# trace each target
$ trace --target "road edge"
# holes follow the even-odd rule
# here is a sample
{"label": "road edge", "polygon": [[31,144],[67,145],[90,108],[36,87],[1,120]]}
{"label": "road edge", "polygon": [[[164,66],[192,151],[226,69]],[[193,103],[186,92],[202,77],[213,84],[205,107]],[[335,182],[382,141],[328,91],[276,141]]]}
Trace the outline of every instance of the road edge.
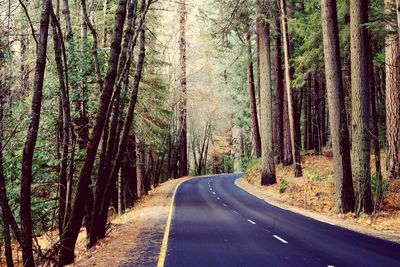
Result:
{"label": "road edge", "polygon": [[174,190],[173,197],[172,195],[171,202],[169,212],[164,233],[163,239],[157,264],[157,267],[164,267],[165,263],[166,255],[168,247],[169,236],[172,218],[174,210],[175,196],[177,191],[182,184],[189,181],[195,179],[208,177],[206,176],[200,176],[196,177],[189,177],[189,179],[181,181],[181,182],[177,184]]}
{"label": "road edge", "polygon": [[374,229],[370,229],[344,220],[339,218],[333,217],[326,215],[317,213],[312,211],[286,204],[265,193],[260,191],[256,186],[249,183],[244,177],[240,177],[234,182],[237,187],[254,196],[264,201],[273,206],[305,216],[321,222],[326,223],[332,225],[363,234],[388,241],[394,242],[400,244],[400,235],[384,233],[380,231]]}

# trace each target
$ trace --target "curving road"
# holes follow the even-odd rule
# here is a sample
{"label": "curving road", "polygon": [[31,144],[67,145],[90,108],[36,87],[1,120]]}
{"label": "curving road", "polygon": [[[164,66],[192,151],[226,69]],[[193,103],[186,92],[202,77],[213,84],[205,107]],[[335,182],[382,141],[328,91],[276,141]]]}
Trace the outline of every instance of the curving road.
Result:
{"label": "curving road", "polygon": [[239,174],[213,176],[190,180],[182,184],[178,189],[175,196],[175,209],[172,219],[167,253],[164,266],[176,267],[251,266],[358,266],[388,267],[393,266],[400,266],[400,245],[390,242],[364,235],[322,222],[273,206],[249,194],[236,186],[233,182],[241,176]]}

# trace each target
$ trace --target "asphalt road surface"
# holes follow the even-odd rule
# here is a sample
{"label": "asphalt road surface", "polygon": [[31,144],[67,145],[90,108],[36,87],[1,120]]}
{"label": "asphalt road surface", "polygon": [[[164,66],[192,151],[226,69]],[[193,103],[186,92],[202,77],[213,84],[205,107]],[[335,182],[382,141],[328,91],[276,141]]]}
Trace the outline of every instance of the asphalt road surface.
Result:
{"label": "asphalt road surface", "polygon": [[172,219],[168,245],[165,262],[165,266],[183,267],[244,266],[359,266],[387,267],[394,266],[400,266],[400,245],[358,233],[312,219],[271,205],[262,200],[255,197],[237,187],[234,182],[241,175],[233,174],[192,179],[182,184],[178,189],[175,196],[175,207]]}

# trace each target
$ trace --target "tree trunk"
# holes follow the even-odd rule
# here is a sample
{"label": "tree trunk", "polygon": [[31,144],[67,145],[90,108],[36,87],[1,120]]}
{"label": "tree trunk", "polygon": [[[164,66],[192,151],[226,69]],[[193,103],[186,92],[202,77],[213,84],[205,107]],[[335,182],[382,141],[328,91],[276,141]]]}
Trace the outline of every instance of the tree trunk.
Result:
{"label": "tree trunk", "polygon": [[373,57],[372,44],[368,44],[368,51],[369,71],[371,96],[371,125],[372,141],[374,149],[375,170],[378,179],[380,180],[382,179],[381,166],[381,160],[380,149],[379,136],[378,119],[376,98],[376,87],[375,74],[373,62]]}
{"label": "tree trunk", "polygon": [[295,177],[302,177],[302,170],[300,158],[300,148],[296,144],[296,131],[295,118],[294,101],[291,88],[290,60],[289,34],[287,24],[287,17],[286,4],[285,0],[280,0],[281,20],[281,24],[283,37],[284,51],[285,73],[286,87],[288,106],[289,123],[290,133],[290,138],[292,149],[292,156],[294,165]]}
{"label": "tree trunk", "polygon": [[250,18],[246,17],[245,26],[245,37],[247,52],[248,65],[247,72],[249,86],[250,108],[251,119],[252,125],[251,130],[252,128],[252,139],[253,149],[256,157],[259,158],[261,157],[261,140],[257,112],[257,108],[255,88],[254,77],[254,72],[252,60],[251,37],[250,27],[249,23],[249,19]]}
{"label": "tree trunk", "polygon": [[276,143],[275,151],[277,151],[277,162],[278,164],[282,162],[284,157],[284,124],[283,118],[284,96],[284,86],[283,82],[284,78],[282,67],[281,40],[281,30],[278,16],[276,16],[274,20],[275,38],[274,37],[275,59],[275,68],[276,100],[276,114],[277,122],[275,126],[276,128],[276,138],[275,145]]}
{"label": "tree trunk", "polygon": [[145,184],[147,179],[146,174],[146,170],[145,151],[145,142],[144,144],[143,140],[138,140],[138,149],[137,153],[138,165],[137,167],[138,171],[138,178],[140,182],[141,188],[140,187],[141,192],[143,189],[144,194],[147,195],[148,194],[147,187]]}
{"label": "tree trunk", "polygon": [[66,34],[65,38],[67,42],[71,41],[73,38],[73,31],[72,27],[70,10],[69,5],[69,0],[63,0],[63,7],[62,11],[66,25]]}
{"label": "tree trunk", "polygon": [[[62,59],[62,43],[61,36],[58,30],[58,22],[55,14],[51,14],[51,20],[53,36],[53,43],[56,66],[59,80],[59,84],[61,111],[62,116],[61,119],[62,123],[60,124],[62,141],[61,142],[62,146],[61,153],[61,158],[59,180],[59,215],[58,217],[59,221],[58,225],[60,234],[61,235],[64,220],[66,216],[66,211],[70,209],[66,206],[70,206],[70,201],[67,201],[67,191],[70,192],[72,184],[68,182],[68,165],[69,153],[70,131],[72,129],[72,125],[70,113],[70,105],[67,84]],[[72,139],[74,139],[74,135],[72,131]]]}
{"label": "tree trunk", "polygon": [[107,39],[109,32],[109,26],[107,17],[109,9],[109,0],[103,0],[103,15],[104,25],[102,41],[102,46],[105,47],[107,46]]}
{"label": "tree trunk", "polygon": [[292,151],[291,141],[290,136],[290,132],[289,117],[287,99],[287,95],[288,94],[284,93],[284,100],[283,105],[284,103],[283,112],[283,127],[284,131],[283,135],[284,145],[283,150],[284,148],[284,155],[283,162],[282,162],[284,166],[288,166],[293,164]]}
{"label": "tree trunk", "polygon": [[180,88],[179,115],[180,130],[179,147],[179,176],[188,176],[188,166],[187,143],[187,88],[186,65],[186,19],[187,13],[185,0],[180,0],[179,5],[179,30],[180,72]]}
{"label": "tree trunk", "polygon": [[260,109],[261,117],[260,115],[262,146],[262,152],[263,168],[261,176],[261,185],[270,185],[276,183],[273,142],[273,117],[272,104],[273,100],[272,98],[271,63],[270,34],[269,25],[265,22],[263,18],[259,18],[257,22],[257,28],[259,39],[259,50],[258,52],[260,60],[260,70],[259,74],[260,86]]}
{"label": "tree trunk", "polygon": [[314,87],[314,108],[313,125],[314,129],[313,130],[314,147],[314,151],[317,155],[321,154],[321,150],[322,146],[321,141],[321,99],[322,97],[320,93],[321,88],[318,79],[318,77],[316,77],[316,73],[313,73]]}
{"label": "tree trunk", "polygon": [[2,235],[3,233],[4,247],[4,252],[6,260],[7,267],[13,267],[14,265],[12,250],[12,242],[10,232],[10,227],[4,215],[5,214],[2,214],[3,222],[3,230]]}
{"label": "tree trunk", "polygon": [[20,213],[22,229],[22,249],[23,261],[25,266],[35,266],[32,248],[32,223],[33,225],[31,210],[31,186],[33,178],[32,168],[34,152],[39,129],[40,117],[42,102],[42,96],[44,76],[46,63],[47,47],[49,24],[49,20],[52,7],[51,0],[42,0],[42,9],[40,21],[40,34],[37,52],[35,75],[31,110],[30,121],[25,142],[22,160],[21,177],[20,209]]}
{"label": "tree trunk", "polygon": [[351,58],[351,74],[352,108],[352,166],[353,178],[355,183],[356,201],[356,212],[359,213],[363,211],[369,213],[373,211],[373,206],[371,192],[370,154],[370,127],[369,123],[370,105],[370,95],[368,73],[368,59],[367,50],[368,36],[367,31],[363,25],[364,23],[368,22],[368,0],[354,0],[350,2],[350,24]]}
{"label": "tree trunk", "polygon": [[121,167],[122,173],[122,177],[124,182],[125,190],[125,204],[126,208],[131,208],[134,204],[134,202],[137,198],[137,170],[136,163],[137,159],[136,154],[136,140],[135,135],[131,135],[128,142],[126,149],[125,158]]}
{"label": "tree trunk", "polygon": [[343,213],[354,211],[354,192],[352,179],[350,153],[350,148],[347,121],[347,115],[344,100],[344,91],[342,77],[340,57],[339,38],[336,4],[336,0],[321,0],[324,53],[326,80],[328,100],[329,116],[334,158],[335,188],[336,186],[336,204],[338,212]]}
{"label": "tree trunk", "polygon": [[[122,135],[119,144],[117,144],[116,151],[117,152],[110,172],[105,191],[103,195],[101,209],[100,208],[101,213],[100,222],[98,226],[97,233],[99,238],[103,238],[105,233],[105,229],[107,217],[106,218],[108,208],[110,204],[111,197],[111,193],[110,188],[115,187],[115,183],[119,172],[125,151],[128,140],[131,127],[133,123],[135,108],[137,101],[139,87],[142,77],[142,73],[144,64],[145,52],[145,27],[144,22],[139,29],[140,33],[140,51],[137,62],[134,82],[129,106],[125,120],[123,126]],[[146,7],[142,12],[142,16],[145,16],[148,10],[149,5],[148,3]],[[147,3],[143,0],[142,0],[142,6]],[[151,1],[147,2],[151,4]]]}
{"label": "tree trunk", "polygon": [[103,90],[100,99],[99,107],[92,131],[90,141],[86,150],[86,156],[79,176],[76,194],[70,218],[64,228],[65,229],[61,238],[60,263],[64,265],[73,263],[74,259],[74,249],[77,237],[78,236],[85,210],[87,195],[89,192],[89,186],[91,182],[91,175],[98,147],[101,137],[103,128],[105,124],[108,109],[112,94],[117,73],[121,44],[124,23],[125,21],[127,0],[120,0],[118,5],[117,12],[108,65],[108,69]]}
{"label": "tree trunk", "polygon": [[4,97],[6,89],[4,84],[5,77],[3,77],[3,63],[0,58],[0,204],[2,211],[3,231],[3,235],[5,254],[7,266],[14,266],[13,259],[11,243],[10,226],[10,222],[14,224],[16,231],[17,229],[16,236],[19,242],[21,241],[20,236],[19,229],[13,216],[10,208],[7,196],[5,179],[3,165],[3,146],[2,141],[4,137],[3,132],[4,106],[5,102]]}
{"label": "tree trunk", "polygon": [[[400,78],[400,52],[399,37],[393,34],[386,37],[385,56],[386,89],[386,122],[387,132],[386,130],[387,138],[387,169],[389,172],[390,178],[395,179],[400,178],[400,92],[399,88]],[[395,4],[395,0],[387,0],[385,1],[387,12],[391,12],[391,7]],[[395,31],[394,27],[388,25],[387,28],[390,31]]]}

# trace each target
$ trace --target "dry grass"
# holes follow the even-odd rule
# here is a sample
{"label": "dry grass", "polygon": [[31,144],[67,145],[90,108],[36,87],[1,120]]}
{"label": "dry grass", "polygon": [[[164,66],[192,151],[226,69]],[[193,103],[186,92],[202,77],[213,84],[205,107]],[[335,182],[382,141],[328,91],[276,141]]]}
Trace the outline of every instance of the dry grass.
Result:
{"label": "dry grass", "polygon": [[[261,192],[279,203],[283,203],[290,206],[313,212],[315,214],[322,214],[329,217],[342,220],[367,229],[372,229],[386,234],[385,237],[389,236],[398,235],[400,227],[400,180],[388,181],[388,188],[384,202],[380,211],[372,215],[364,214],[357,216],[353,213],[349,213],[344,215],[338,215],[336,211],[335,200],[335,190],[332,158],[324,156],[308,155],[302,157],[303,177],[295,178],[292,166],[277,166],[277,184],[266,187],[260,186],[261,163],[256,164],[247,170],[244,177],[248,183],[257,188],[257,192]],[[287,189],[280,193],[284,183]]]}

